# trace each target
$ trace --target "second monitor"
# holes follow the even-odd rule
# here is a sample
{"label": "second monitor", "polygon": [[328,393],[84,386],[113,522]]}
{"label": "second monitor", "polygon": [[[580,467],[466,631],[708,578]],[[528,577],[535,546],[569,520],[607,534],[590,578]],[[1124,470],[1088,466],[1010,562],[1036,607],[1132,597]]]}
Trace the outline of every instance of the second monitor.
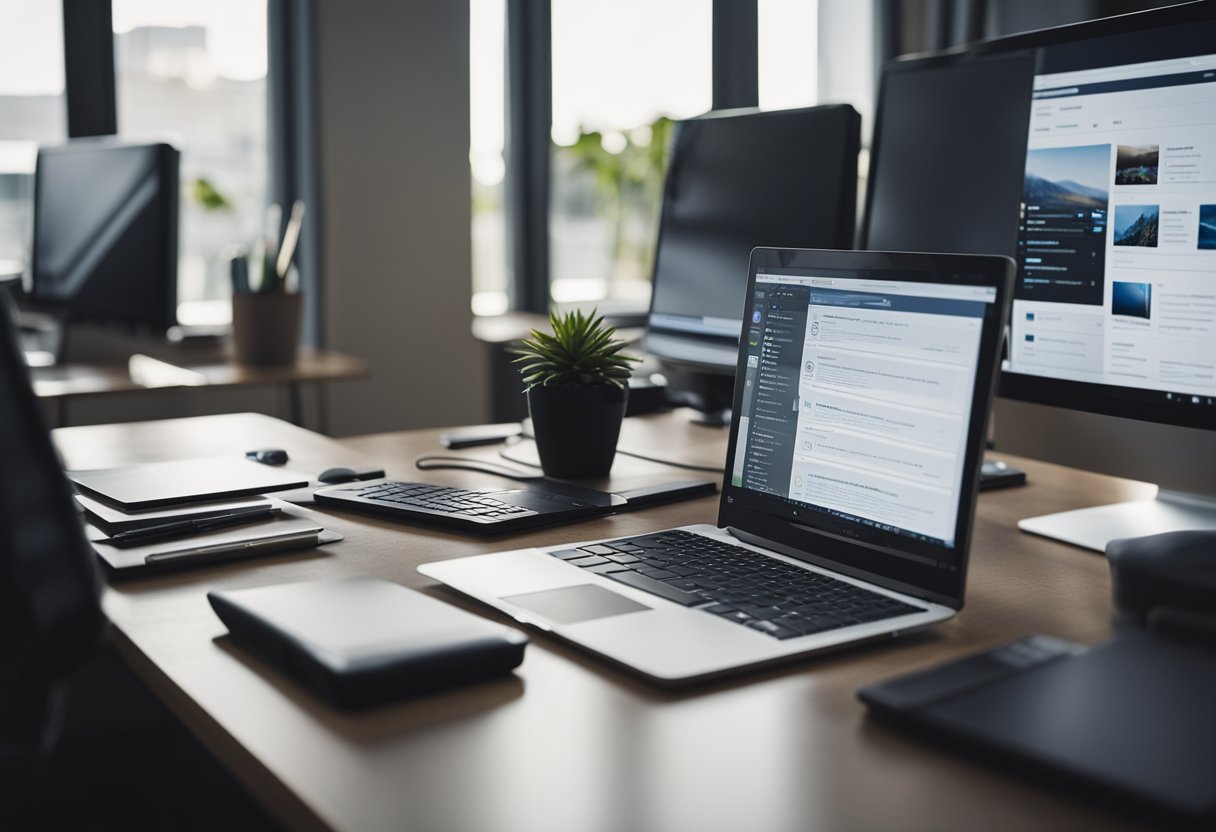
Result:
{"label": "second monitor", "polygon": [[38,311],[50,312],[66,320],[118,324],[162,333],[175,324],[178,242],[179,152],[168,144],[127,144],[103,138],[76,140],[63,145],[39,148],[35,175],[34,234],[27,288],[29,305]]}
{"label": "second monitor", "polygon": [[756,246],[849,249],[853,243],[860,116],[847,104],[779,111],[734,110],[712,113],[677,124],[665,189],[653,274],[653,290],[645,348],[663,361],[673,390],[685,403],[712,414],[730,407],[750,252]]}

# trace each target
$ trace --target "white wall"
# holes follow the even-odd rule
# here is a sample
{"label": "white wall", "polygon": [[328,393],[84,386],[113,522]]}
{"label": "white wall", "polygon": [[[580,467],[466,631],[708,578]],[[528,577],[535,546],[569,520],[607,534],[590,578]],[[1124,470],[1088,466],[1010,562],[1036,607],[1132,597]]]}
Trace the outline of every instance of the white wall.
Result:
{"label": "white wall", "polygon": [[370,380],[334,386],[330,399],[332,432],[338,435],[483,421],[487,418],[487,371],[482,351],[471,336],[471,277],[469,138],[469,4],[458,0],[321,0],[317,1],[321,192],[324,208],[325,336],[328,347],[367,358],[373,366]]}

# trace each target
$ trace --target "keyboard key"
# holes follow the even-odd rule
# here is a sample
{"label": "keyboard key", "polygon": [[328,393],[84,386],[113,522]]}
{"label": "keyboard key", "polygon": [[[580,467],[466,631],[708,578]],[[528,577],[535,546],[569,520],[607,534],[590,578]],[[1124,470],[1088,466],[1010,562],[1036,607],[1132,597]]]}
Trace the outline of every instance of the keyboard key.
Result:
{"label": "keyboard key", "polygon": [[606,555],[615,554],[617,550],[605,545],[593,545],[589,546],[581,547],[584,552],[594,555]]}
{"label": "keyboard key", "polygon": [[616,572],[627,571],[629,567],[610,562],[604,564],[586,567],[586,571],[595,574],[607,575]]}
{"label": "keyboard key", "polygon": [[638,569],[637,571],[640,573],[657,580],[662,580],[677,577],[675,573],[670,571],[659,569]]}
{"label": "keyboard key", "polygon": [[701,603],[705,600],[698,596],[669,586],[659,581],[632,571],[622,571],[613,573],[605,576],[624,584],[657,595],[666,599],[685,606],[692,606]]}
{"label": "keyboard key", "polygon": [[577,549],[567,549],[548,553],[552,556],[561,560],[573,560],[571,559],[586,557],[587,553]]}
{"label": "keyboard key", "polygon": [[593,555],[566,561],[571,564],[582,568],[612,563],[604,558]]}

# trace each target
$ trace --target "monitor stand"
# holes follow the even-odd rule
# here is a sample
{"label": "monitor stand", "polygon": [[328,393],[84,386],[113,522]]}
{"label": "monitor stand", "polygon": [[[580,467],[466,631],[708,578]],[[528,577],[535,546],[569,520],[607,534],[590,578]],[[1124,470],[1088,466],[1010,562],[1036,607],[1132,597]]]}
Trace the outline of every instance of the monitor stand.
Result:
{"label": "monitor stand", "polygon": [[1019,521],[1018,527],[1023,531],[1102,552],[1111,540],[1175,531],[1194,530],[1216,530],[1216,498],[1160,489],[1155,499],[1120,503],[1029,518]]}

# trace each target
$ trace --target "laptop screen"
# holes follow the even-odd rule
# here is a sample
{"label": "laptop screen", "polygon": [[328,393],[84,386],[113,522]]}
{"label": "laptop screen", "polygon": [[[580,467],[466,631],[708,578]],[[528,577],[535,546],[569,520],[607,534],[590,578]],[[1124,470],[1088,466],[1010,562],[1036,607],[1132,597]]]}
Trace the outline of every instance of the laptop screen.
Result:
{"label": "laptop screen", "polygon": [[950,572],[959,568],[960,535],[971,523],[960,524],[960,513],[973,507],[974,482],[964,475],[978,452],[993,370],[990,362],[1000,313],[998,291],[992,278],[968,280],[956,274],[931,276],[869,275],[863,271],[757,265],[749,288],[737,399],[738,414],[729,478],[732,494],[757,508],[773,510],[803,526],[882,545],[884,554]]}

